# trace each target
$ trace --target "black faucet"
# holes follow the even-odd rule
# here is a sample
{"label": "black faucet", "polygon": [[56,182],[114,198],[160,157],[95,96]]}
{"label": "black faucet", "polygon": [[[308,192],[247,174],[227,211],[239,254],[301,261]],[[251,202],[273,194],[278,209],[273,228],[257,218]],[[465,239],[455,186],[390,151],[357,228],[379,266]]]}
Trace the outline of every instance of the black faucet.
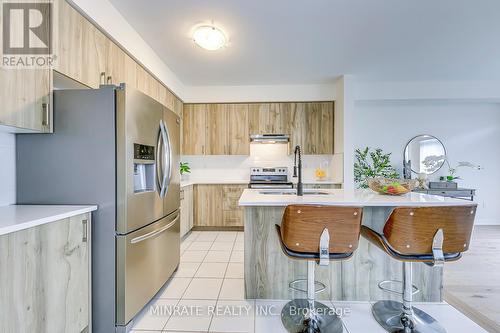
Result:
{"label": "black faucet", "polygon": [[[303,192],[302,173],[302,166],[301,153],[301,149],[299,145],[298,144],[295,148],[294,155],[294,160],[293,177],[297,177],[297,173],[298,175],[297,190],[297,196],[303,196]],[[298,156],[298,165],[297,162],[297,154]]]}

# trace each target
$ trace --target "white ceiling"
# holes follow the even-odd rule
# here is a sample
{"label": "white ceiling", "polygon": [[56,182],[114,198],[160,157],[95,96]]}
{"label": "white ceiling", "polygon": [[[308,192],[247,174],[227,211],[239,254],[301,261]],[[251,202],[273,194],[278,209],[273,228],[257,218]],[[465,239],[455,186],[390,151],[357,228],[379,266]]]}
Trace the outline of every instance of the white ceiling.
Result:
{"label": "white ceiling", "polygon": [[[496,0],[261,0],[110,0],[113,4],[186,86],[218,85],[255,85],[318,84],[331,83],[338,75],[351,74],[366,80],[422,81],[435,80],[500,80],[500,1]],[[193,25],[212,21],[228,33],[230,42],[227,48],[214,52],[206,51],[196,46],[190,38]]]}

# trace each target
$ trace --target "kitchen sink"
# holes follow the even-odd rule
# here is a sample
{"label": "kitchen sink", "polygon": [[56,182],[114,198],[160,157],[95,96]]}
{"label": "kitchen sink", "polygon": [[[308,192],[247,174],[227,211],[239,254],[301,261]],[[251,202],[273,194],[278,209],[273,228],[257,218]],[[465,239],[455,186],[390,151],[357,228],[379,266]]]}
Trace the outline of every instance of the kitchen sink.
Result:
{"label": "kitchen sink", "polygon": [[[262,191],[258,192],[261,194],[268,195],[297,195],[297,193],[295,190],[291,191],[278,191],[274,190],[274,191],[269,190],[267,191]],[[328,192],[322,191],[310,191],[304,190],[303,195],[333,195],[333,194]]]}

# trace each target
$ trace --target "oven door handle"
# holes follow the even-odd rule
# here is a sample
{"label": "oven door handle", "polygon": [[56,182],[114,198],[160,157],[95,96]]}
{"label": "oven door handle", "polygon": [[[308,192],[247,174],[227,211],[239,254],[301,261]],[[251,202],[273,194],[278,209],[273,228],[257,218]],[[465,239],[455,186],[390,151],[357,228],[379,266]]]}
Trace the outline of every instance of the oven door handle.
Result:
{"label": "oven door handle", "polygon": [[158,229],[137,237],[133,238],[130,242],[132,244],[136,244],[146,240],[154,237],[166,231],[175,225],[175,224],[179,219],[180,215],[178,213],[177,215],[173,221],[169,223],[165,226]]}

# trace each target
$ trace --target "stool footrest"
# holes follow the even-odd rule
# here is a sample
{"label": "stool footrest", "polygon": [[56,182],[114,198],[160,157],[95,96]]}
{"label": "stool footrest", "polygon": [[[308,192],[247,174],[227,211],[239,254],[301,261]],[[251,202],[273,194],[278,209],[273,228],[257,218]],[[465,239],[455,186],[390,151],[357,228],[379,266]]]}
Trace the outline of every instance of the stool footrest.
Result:
{"label": "stool footrest", "polygon": [[[402,289],[401,287],[401,291],[390,288],[392,284],[399,285],[403,286],[403,282],[398,280],[384,280],[378,283],[378,285],[379,289],[383,290],[383,291],[399,295],[403,295]],[[412,294],[414,295],[418,293],[420,291],[417,286],[413,285],[412,286],[413,291]]]}
{"label": "stool footrest", "polygon": [[[307,288],[301,288],[296,286],[297,284],[304,283],[307,285],[307,279],[298,279],[291,281],[289,284],[289,288],[295,291],[297,291],[307,293]],[[314,281],[315,285],[315,293],[318,293],[323,291],[326,289],[326,285],[321,282],[317,281]]]}

